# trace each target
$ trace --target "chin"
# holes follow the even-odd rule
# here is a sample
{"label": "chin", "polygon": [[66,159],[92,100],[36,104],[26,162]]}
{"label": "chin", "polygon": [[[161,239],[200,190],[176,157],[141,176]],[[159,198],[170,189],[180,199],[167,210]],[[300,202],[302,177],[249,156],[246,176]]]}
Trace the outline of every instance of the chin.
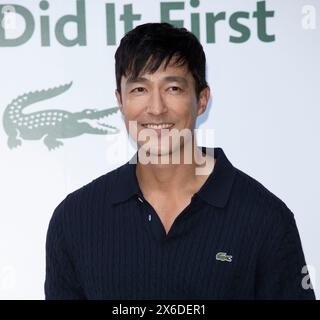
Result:
{"label": "chin", "polygon": [[155,145],[152,145],[148,144],[147,146],[141,145],[141,150],[139,154],[139,158],[145,156],[147,160],[143,162],[145,162],[157,164],[171,164],[169,163],[176,164],[181,164],[182,159],[181,158],[180,152],[181,146],[178,144],[174,144],[173,146],[163,147]]}
{"label": "chin", "polygon": [[151,146],[151,148],[150,145],[147,147],[142,146],[141,148],[148,154],[155,156],[162,156],[171,154],[172,152],[171,148],[163,148],[156,146]]}

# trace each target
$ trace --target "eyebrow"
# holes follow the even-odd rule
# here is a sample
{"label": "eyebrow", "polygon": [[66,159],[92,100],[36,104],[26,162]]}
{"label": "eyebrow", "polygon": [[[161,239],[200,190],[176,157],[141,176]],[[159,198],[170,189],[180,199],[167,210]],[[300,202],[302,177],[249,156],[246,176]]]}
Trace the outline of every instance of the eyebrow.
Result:
{"label": "eyebrow", "polygon": [[[181,76],[166,76],[160,81],[163,82],[176,82],[181,83],[185,85],[187,85],[187,79]],[[126,82],[127,86],[128,84],[139,83],[145,83],[150,81],[148,79],[144,77],[139,76],[134,78],[133,77],[129,77]]]}

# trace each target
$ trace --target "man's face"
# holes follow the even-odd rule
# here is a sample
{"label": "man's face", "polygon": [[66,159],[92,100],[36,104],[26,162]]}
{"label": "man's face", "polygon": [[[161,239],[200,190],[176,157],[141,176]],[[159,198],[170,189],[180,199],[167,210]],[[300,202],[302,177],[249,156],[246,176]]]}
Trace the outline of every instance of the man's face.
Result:
{"label": "man's face", "polygon": [[116,89],[116,96],[120,109],[124,116],[127,130],[129,131],[129,121],[137,121],[137,132],[129,132],[137,142],[140,148],[147,141],[139,138],[143,131],[156,133],[155,137],[159,142],[156,147],[151,148],[149,152],[163,155],[171,153],[179,149],[183,148],[184,143],[173,139],[167,147],[161,146],[161,140],[170,132],[179,132],[183,129],[189,129],[192,133],[195,126],[196,117],[204,112],[209,98],[210,92],[209,88],[203,89],[197,102],[195,91],[195,81],[192,75],[186,66],[176,66],[170,63],[165,70],[163,63],[157,71],[152,74],[146,73],[140,75],[135,79],[130,79],[130,76],[121,78],[121,95]]}

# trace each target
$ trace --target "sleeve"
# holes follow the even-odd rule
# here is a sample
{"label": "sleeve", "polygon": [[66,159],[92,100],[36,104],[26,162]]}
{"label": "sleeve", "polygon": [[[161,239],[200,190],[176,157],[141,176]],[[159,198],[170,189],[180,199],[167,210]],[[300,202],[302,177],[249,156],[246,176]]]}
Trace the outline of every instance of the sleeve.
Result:
{"label": "sleeve", "polygon": [[45,300],[67,300],[72,299],[76,300],[81,299],[85,299],[85,296],[77,279],[73,263],[67,248],[63,232],[63,220],[65,204],[65,199],[58,206],[55,210],[50,221],[47,233],[46,242],[46,271],[44,288],[45,290]]}
{"label": "sleeve", "polygon": [[282,213],[280,221],[277,222],[269,233],[261,251],[260,260],[257,267],[255,295],[257,299],[290,300],[303,300],[307,299],[314,300],[315,296],[310,279],[309,274],[301,270],[306,270],[306,263],[299,234],[293,213],[285,206]]}

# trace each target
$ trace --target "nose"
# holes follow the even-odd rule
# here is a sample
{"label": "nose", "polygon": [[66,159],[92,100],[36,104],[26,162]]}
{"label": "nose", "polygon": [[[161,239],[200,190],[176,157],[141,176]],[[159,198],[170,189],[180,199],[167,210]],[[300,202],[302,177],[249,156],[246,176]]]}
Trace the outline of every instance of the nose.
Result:
{"label": "nose", "polygon": [[163,113],[167,112],[167,107],[165,102],[159,90],[153,90],[152,94],[150,95],[150,99],[149,99],[147,108],[147,112],[154,115],[160,115]]}

